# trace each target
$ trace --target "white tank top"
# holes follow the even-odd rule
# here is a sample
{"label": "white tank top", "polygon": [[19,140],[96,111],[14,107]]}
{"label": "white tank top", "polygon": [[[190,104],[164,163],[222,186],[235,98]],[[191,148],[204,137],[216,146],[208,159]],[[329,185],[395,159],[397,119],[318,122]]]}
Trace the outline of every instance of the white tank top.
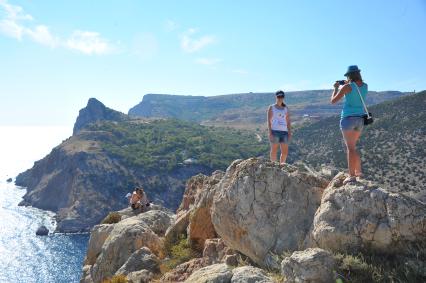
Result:
{"label": "white tank top", "polygon": [[288,112],[286,105],[284,108],[280,109],[275,106],[277,105],[271,105],[272,113],[272,117],[271,130],[280,131],[288,131],[287,124],[286,115],[287,117],[287,110]]}

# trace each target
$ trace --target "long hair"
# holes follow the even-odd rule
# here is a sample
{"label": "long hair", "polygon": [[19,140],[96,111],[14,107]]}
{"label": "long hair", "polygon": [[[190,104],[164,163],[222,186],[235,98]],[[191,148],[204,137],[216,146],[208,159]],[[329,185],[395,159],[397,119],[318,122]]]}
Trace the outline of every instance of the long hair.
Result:
{"label": "long hair", "polygon": [[347,76],[350,82],[354,82],[359,81],[363,82],[362,77],[359,71],[355,72],[352,72],[347,74]]}

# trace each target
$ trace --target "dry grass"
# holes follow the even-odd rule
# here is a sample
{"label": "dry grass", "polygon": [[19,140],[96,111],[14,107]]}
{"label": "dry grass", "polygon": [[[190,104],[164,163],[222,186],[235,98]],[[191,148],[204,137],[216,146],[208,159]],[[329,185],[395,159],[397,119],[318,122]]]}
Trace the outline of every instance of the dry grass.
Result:
{"label": "dry grass", "polygon": [[125,275],[115,275],[111,278],[109,278],[102,281],[102,283],[128,283],[128,281]]}
{"label": "dry grass", "polygon": [[114,224],[119,222],[120,220],[121,222],[121,215],[117,212],[111,212],[102,220],[101,224]]}

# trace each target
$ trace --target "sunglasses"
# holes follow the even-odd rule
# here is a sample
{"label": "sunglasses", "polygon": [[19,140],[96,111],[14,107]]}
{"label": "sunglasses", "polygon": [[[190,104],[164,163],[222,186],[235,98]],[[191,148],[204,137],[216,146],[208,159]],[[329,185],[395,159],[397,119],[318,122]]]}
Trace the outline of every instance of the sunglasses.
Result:
{"label": "sunglasses", "polygon": [[280,95],[279,96],[275,96],[280,99],[280,98],[284,98],[284,96]]}

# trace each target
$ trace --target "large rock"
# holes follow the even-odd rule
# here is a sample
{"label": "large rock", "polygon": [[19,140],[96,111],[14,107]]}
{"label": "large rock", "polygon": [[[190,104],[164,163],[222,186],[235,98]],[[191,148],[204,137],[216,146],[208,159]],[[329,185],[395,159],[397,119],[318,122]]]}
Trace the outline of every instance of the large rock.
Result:
{"label": "large rock", "polygon": [[122,274],[127,275],[133,272],[142,270],[146,270],[154,274],[160,272],[159,265],[159,261],[158,257],[153,254],[148,248],[142,246],[142,248],[133,253],[123,265],[121,268],[116,271],[116,275]]}
{"label": "large rock", "polygon": [[173,220],[172,215],[159,210],[154,210],[129,218],[125,219],[116,224],[103,245],[101,254],[97,257],[96,261],[91,270],[91,275],[94,282],[101,282],[104,278],[109,277],[115,274],[119,268],[123,266],[133,253],[143,247],[147,247],[154,254],[159,257],[162,257],[162,251],[163,243],[162,238],[168,226]]}
{"label": "large rock", "polygon": [[194,272],[199,269],[207,266],[210,264],[208,260],[209,259],[202,257],[204,258],[195,258],[188,261],[179,265],[170,271],[164,274],[161,279],[160,282],[174,283],[177,282],[183,282]]}
{"label": "large rock", "polygon": [[274,283],[274,281],[269,277],[266,274],[262,269],[251,266],[244,266],[233,269],[233,275],[231,281],[231,283]]}
{"label": "large rock", "polygon": [[205,241],[205,244],[203,252],[203,257],[207,259],[210,264],[217,263],[225,261],[226,256],[236,255],[236,252],[228,247],[226,245],[223,240],[224,239],[217,238],[215,239],[209,239]]}
{"label": "large rock", "polygon": [[366,182],[342,185],[344,174],[339,174],[333,180],[325,191],[321,204],[315,216],[310,236],[307,241],[308,246],[317,246],[328,250],[354,253],[363,252],[369,253],[374,252],[396,254],[426,253],[426,204],[401,194],[387,192],[376,185]]}
{"label": "large rock", "polygon": [[295,282],[302,283],[308,283],[312,282],[323,283],[334,282],[334,276],[333,271],[335,268],[335,262],[331,253],[322,249],[316,248],[300,251],[295,251],[290,257],[286,257],[281,263],[282,269],[282,274],[285,278],[287,282],[291,283]]}
{"label": "large rock", "polygon": [[102,225],[97,225],[92,228],[88,245],[85,261],[85,265],[93,265],[96,261],[97,257],[98,257],[102,250],[103,245],[110,234],[114,227],[114,225],[110,224],[100,224]]}
{"label": "large rock", "polygon": [[189,224],[190,218],[190,212],[192,211],[185,211],[185,212],[178,215],[176,220],[174,222],[168,229],[165,234],[165,241],[166,245],[172,245],[177,242],[180,236],[182,235],[186,235],[187,233],[187,228]]}
{"label": "large rock", "polygon": [[182,202],[178,210],[175,223],[170,227],[166,233],[166,243],[174,243],[181,234],[187,235],[190,243],[192,247],[202,251],[204,247],[204,242],[208,239],[217,237],[217,235],[212,223],[210,210],[217,185],[225,173],[221,171],[214,171],[211,176],[207,176],[200,174],[197,175],[188,180]]}
{"label": "large rock", "polygon": [[208,178],[206,175],[201,174],[197,174],[189,179],[186,184],[185,189],[185,191],[182,198],[182,201],[179,207],[176,212],[178,216],[178,217],[183,213],[190,210],[193,206],[200,193],[203,189],[203,184],[205,179]]}
{"label": "large rock", "polygon": [[47,227],[43,225],[39,227],[36,231],[36,235],[40,236],[44,236],[48,235],[49,231]]}
{"label": "large rock", "polygon": [[189,283],[225,283],[230,282],[233,275],[231,268],[224,264],[216,264],[201,268],[195,272],[184,282]]}
{"label": "large rock", "polygon": [[217,186],[222,178],[224,174],[222,171],[215,171],[211,177],[204,178],[202,186],[203,189],[199,192],[198,196],[195,200],[194,207],[191,213],[190,220],[188,228],[188,235],[189,243],[195,248],[199,250],[203,250],[205,241],[208,239],[217,237],[217,234],[213,225],[211,218],[211,207],[213,202],[213,198],[216,192]]}
{"label": "large rock", "polygon": [[262,159],[251,158],[251,159],[234,161],[227,170],[225,175],[219,184],[214,199],[212,209],[212,220],[216,231],[229,247],[249,256],[253,261],[262,266],[270,266],[278,267],[279,265],[271,254],[281,254],[286,250],[297,250],[301,246],[310,228],[315,212],[319,206],[322,193],[327,184],[325,180],[315,175],[298,168],[287,165],[282,166]]}
{"label": "large rock", "polygon": [[147,270],[141,270],[137,271],[130,273],[127,275],[128,283],[147,283],[152,282],[154,275],[153,273]]}

